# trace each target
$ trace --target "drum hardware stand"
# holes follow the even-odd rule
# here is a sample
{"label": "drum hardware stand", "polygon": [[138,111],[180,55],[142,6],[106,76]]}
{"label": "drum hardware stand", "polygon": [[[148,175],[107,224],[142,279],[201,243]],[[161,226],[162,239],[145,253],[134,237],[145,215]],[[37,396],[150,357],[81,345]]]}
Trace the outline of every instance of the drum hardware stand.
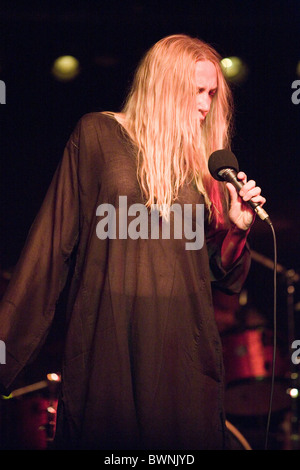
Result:
{"label": "drum hardware stand", "polygon": [[[293,363],[290,355],[290,386],[287,391],[291,398],[291,412],[289,438],[289,450],[300,450],[300,368],[300,364],[296,365]],[[300,275],[292,269],[287,269],[283,266],[277,263],[276,272],[284,276],[286,282],[287,304],[288,332],[288,341],[290,354],[292,355],[293,351],[291,347],[292,343],[296,339],[295,334],[295,313],[296,313],[294,296],[295,294],[295,284],[300,282]],[[270,269],[274,270],[274,262],[263,255],[251,250],[251,257],[257,262]]]}
{"label": "drum hardware stand", "polygon": [[47,427],[46,432],[47,436],[48,448],[53,442],[55,437],[56,427],[57,410],[58,398],[58,393],[61,381],[61,377],[60,374],[52,373],[47,374],[47,378],[49,397],[49,403],[47,409]]}
{"label": "drum hardware stand", "polygon": [[[291,359],[290,382],[290,387],[287,392],[291,398],[291,414],[289,444],[291,450],[300,450],[300,375],[299,370],[300,364],[296,365]],[[296,338],[295,317],[296,311],[294,299],[295,289],[295,283],[299,282],[299,275],[293,270],[288,270],[285,275],[286,280],[287,294],[288,329],[289,347],[292,355],[293,351],[291,345]]]}

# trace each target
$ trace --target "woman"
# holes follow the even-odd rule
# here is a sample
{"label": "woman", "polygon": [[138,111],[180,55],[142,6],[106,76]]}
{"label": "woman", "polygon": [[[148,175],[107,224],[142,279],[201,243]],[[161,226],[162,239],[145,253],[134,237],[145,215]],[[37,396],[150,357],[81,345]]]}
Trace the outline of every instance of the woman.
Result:
{"label": "woman", "polygon": [[[132,89],[121,113],[94,113],[84,116],[74,130],[40,211],[33,225],[12,280],[1,305],[0,336],[6,343],[7,363],[0,368],[0,381],[7,388],[44,342],[58,305],[67,297],[65,346],[62,367],[62,390],[59,407],[56,439],[58,448],[97,449],[223,449],[227,446],[223,399],[223,371],[221,345],[214,317],[211,296],[211,282],[230,292],[239,292],[247,275],[250,257],[245,242],[255,215],[245,202],[252,199],[262,205],[265,201],[254,181],[247,182],[245,173],[238,174],[245,184],[239,196],[230,184],[226,186],[210,178],[207,165],[208,157],[215,149],[230,147],[231,100],[230,93],[221,71],[219,56],[208,44],[184,35],[174,35],[161,40],[148,51],[137,70]],[[175,226],[169,237],[136,236],[130,237],[121,225],[121,202],[125,197],[128,209],[137,204],[147,208],[149,221],[154,207],[160,212],[160,231],[164,221],[175,221],[171,208],[173,202],[184,208],[192,206],[195,225],[195,208],[205,206],[205,240],[200,249],[186,249],[186,236],[175,237]],[[108,227],[110,219],[101,218],[109,208],[115,208],[114,230]],[[107,232],[99,234],[99,224],[107,222]],[[134,214],[128,210],[127,223],[132,223]]]}

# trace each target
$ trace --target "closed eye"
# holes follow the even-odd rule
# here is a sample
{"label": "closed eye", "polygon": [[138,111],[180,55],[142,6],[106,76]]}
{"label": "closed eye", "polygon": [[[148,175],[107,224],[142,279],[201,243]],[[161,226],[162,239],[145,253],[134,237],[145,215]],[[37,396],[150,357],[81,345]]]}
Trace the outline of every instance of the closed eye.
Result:
{"label": "closed eye", "polygon": [[[215,88],[209,91],[209,96],[213,97],[216,93],[217,92],[217,88]],[[197,93],[200,94],[201,94],[205,92],[205,88],[201,88],[201,87],[197,89]]]}

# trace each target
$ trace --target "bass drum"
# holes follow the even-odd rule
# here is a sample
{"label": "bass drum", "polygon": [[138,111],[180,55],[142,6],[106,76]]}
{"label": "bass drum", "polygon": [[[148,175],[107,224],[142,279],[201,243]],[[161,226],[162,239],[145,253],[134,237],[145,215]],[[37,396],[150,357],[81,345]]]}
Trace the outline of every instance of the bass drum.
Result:
{"label": "bass drum", "polygon": [[54,438],[56,426],[56,418],[58,386],[60,382],[60,375],[56,374],[47,374],[47,379],[33,384],[27,385],[12,392],[8,397],[0,396],[0,450],[48,450]]}
{"label": "bass drum", "polygon": [[[222,334],[223,353],[225,372],[226,389],[225,390],[225,410],[228,415],[253,416],[266,415],[269,409],[274,346],[273,345],[273,331],[264,327],[254,327],[252,328],[238,329],[229,331]],[[284,342],[280,342],[277,338],[277,345],[275,367],[275,379],[272,406],[273,411],[281,411],[285,409],[289,406],[289,398],[286,392],[288,385],[287,375],[289,368],[288,356],[285,351]]]}
{"label": "bass drum", "polygon": [[251,446],[250,445],[246,439],[238,430],[232,423],[227,420],[226,421],[226,425],[229,436],[230,446],[230,450],[252,450]]}

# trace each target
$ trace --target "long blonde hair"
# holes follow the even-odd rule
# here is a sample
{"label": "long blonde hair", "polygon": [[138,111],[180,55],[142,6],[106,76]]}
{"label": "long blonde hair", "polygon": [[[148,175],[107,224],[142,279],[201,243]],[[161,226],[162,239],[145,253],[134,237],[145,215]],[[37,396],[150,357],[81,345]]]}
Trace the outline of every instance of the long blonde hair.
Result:
{"label": "long blonde hair", "polygon": [[[229,148],[232,116],[232,104],[231,93],[222,72],[219,55],[210,45],[198,39],[181,34],[166,37],[157,42],[146,54],[137,68],[131,89],[122,111],[125,115],[126,129],[138,148],[138,178],[147,201],[146,206],[157,204],[161,207],[169,207],[177,197],[180,187],[190,179],[194,181],[198,189],[202,193],[211,214],[213,208],[217,219],[223,221],[225,191],[223,184],[213,180],[209,173],[207,162],[210,155],[216,149]],[[216,67],[218,83],[217,92],[212,101],[210,110],[202,126],[195,113],[196,101],[195,63],[204,60],[210,60]]]}

